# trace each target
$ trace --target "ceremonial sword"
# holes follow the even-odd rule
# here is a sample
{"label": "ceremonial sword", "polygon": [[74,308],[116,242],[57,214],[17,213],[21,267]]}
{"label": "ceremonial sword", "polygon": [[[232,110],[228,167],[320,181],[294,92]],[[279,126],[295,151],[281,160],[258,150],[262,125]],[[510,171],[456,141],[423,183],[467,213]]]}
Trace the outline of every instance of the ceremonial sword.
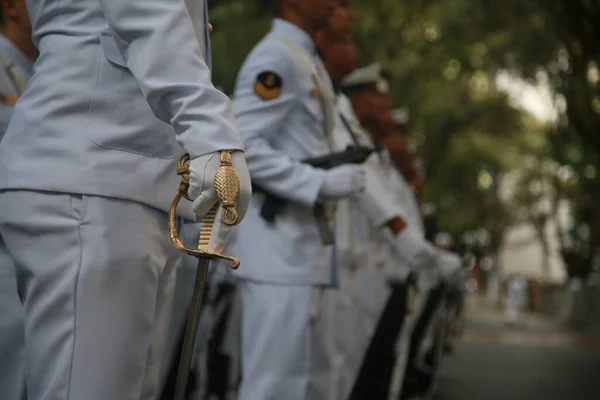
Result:
{"label": "ceremonial sword", "polygon": [[169,230],[171,240],[177,249],[197,258],[198,261],[194,288],[185,328],[182,350],[177,374],[174,400],[184,400],[185,396],[196,336],[206,278],[210,261],[216,258],[232,261],[232,268],[237,269],[241,262],[236,258],[209,252],[208,247],[219,206],[222,207],[221,219],[227,225],[234,225],[238,218],[235,208],[235,201],[239,194],[240,188],[239,179],[231,163],[231,153],[223,150],[220,154],[220,164],[214,179],[214,188],[219,200],[206,215],[201,217],[201,229],[197,249],[190,249],[185,246],[178,237],[176,223],[176,209],[182,197],[192,202],[188,195],[189,183],[189,154],[182,155],[178,161],[177,174],[181,176],[181,182],[177,193],[171,205],[169,213]]}

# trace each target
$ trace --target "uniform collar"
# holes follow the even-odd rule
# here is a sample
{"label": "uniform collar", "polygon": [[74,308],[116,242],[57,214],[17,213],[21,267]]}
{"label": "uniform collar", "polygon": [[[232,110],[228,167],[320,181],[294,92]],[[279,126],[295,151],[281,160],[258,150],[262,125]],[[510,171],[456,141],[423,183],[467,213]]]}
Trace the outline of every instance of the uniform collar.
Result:
{"label": "uniform collar", "polygon": [[0,34],[0,52],[18,67],[26,74],[28,79],[33,73],[33,67],[34,63],[11,41],[4,36],[5,35]]}
{"label": "uniform collar", "polygon": [[272,25],[272,32],[276,34],[284,37],[307,51],[311,54],[316,53],[316,47],[314,42],[307,32],[306,32],[297,26],[289,22],[279,18],[274,18]]}

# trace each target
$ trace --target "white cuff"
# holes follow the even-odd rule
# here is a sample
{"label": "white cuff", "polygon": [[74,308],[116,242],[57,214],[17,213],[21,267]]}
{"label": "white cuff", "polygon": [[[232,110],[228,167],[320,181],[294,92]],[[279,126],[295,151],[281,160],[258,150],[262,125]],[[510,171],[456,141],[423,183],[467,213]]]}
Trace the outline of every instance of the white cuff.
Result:
{"label": "white cuff", "polygon": [[417,272],[421,271],[434,269],[436,266],[436,260],[439,252],[421,236],[417,230],[407,226],[398,236],[394,236],[389,229],[384,228],[385,232],[384,237],[390,241],[396,255],[409,266],[412,270]]}
{"label": "white cuff", "polygon": [[461,271],[462,261],[460,257],[456,254],[451,252],[445,251],[440,251],[439,256],[437,260],[437,264],[441,274],[446,280],[451,280],[455,276]]}

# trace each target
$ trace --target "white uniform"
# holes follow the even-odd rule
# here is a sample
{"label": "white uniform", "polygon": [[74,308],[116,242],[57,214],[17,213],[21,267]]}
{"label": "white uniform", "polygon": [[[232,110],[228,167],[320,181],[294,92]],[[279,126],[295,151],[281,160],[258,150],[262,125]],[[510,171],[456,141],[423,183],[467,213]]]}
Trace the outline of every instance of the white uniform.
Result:
{"label": "white uniform", "polygon": [[[414,324],[424,305],[426,289],[422,289],[424,285],[431,285],[430,281],[435,282],[436,277],[427,272],[417,272],[417,278],[420,284],[418,292],[414,294],[414,288],[408,288],[409,292],[407,306],[409,312],[405,314],[401,332],[396,345],[396,360],[389,393],[391,398],[396,399],[402,391],[404,376],[407,366],[410,345]],[[404,216],[408,225],[415,228],[421,236],[425,237],[425,229],[416,198],[409,185],[394,164],[387,151],[377,160],[380,172],[385,178],[389,186],[394,192],[397,200],[406,211]],[[403,281],[406,277],[406,272],[410,269],[406,265],[404,270],[393,270],[395,265],[388,266],[389,279]],[[382,242],[383,251],[391,253],[392,251],[387,242]],[[400,271],[400,275],[395,272]]]}
{"label": "white uniform", "polygon": [[[340,201],[336,221],[336,237],[338,250],[339,280],[339,290],[326,293],[322,311],[323,317],[319,319],[318,362],[319,369],[314,371],[311,381],[312,398],[337,400],[347,398],[352,388],[368,345],[389,292],[386,282],[386,269],[382,267],[385,255],[372,252],[372,247],[378,238],[372,236],[374,232],[387,228],[385,223],[401,215],[402,211],[387,189],[386,185],[372,165],[378,156],[374,153],[367,161],[367,186],[365,191],[359,198]],[[335,146],[340,152],[349,145],[374,146],[371,140],[358,124],[349,99],[343,94],[338,96],[338,110],[335,136]],[[357,141],[352,139],[352,133]]]}
{"label": "white uniform", "polygon": [[[186,148],[192,159],[224,149],[244,150],[228,98],[211,84],[206,4],[203,0],[176,1],[150,0],[47,1],[26,0],[33,27],[33,40],[40,53],[35,65],[35,72],[15,108],[7,131],[0,145],[0,232],[8,255],[13,261],[25,311],[25,356],[28,399],[97,400],[115,399],[124,400],[155,399],[175,282],[175,265],[180,256],[169,239],[167,212],[180,180],[176,173],[176,159]],[[190,206],[184,214],[195,220]]]}
{"label": "white uniform", "polygon": [[239,392],[239,400],[287,399],[292,400],[307,398],[311,364],[312,321],[317,317],[322,289],[336,284],[332,246],[323,246],[311,210],[319,196],[325,172],[305,164],[299,160],[330,153],[335,95],[327,74],[317,54],[315,44],[307,33],[289,22],[275,18],[270,32],[251,52],[238,75],[233,98],[234,111],[242,131],[248,165],[254,185],[285,199],[286,205],[274,223],[265,222],[259,214],[265,196],[255,191],[243,224],[233,233],[225,252],[239,257],[243,264],[234,274],[239,280],[242,299],[242,381]]}
{"label": "white uniform", "polygon": [[[395,202],[402,211],[401,216],[411,228],[416,229],[419,234],[424,237],[424,228],[416,200],[409,186],[392,161],[387,151],[382,151],[372,162],[373,167],[383,179]],[[385,239],[383,235],[391,235],[391,232],[372,231],[372,256],[377,259],[380,266],[379,286],[375,286],[371,289],[372,293],[389,293],[389,281],[405,282],[411,270],[409,266],[395,256],[395,250],[391,246],[390,241]],[[401,392],[406,365],[412,331],[416,313],[415,306],[423,296],[419,294],[414,300],[413,295],[409,294],[407,302],[416,301],[408,305],[410,313],[403,315],[398,314],[398,318],[403,319],[401,331],[397,341],[396,350],[396,361],[391,383],[390,394],[397,394]],[[378,306],[380,311],[385,303],[387,295]],[[418,279],[422,279],[423,274],[416,270]],[[367,295],[369,288],[367,287],[364,294]],[[411,294],[414,288],[409,288],[410,292]],[[379,313],[373,316],[378,317]]]}

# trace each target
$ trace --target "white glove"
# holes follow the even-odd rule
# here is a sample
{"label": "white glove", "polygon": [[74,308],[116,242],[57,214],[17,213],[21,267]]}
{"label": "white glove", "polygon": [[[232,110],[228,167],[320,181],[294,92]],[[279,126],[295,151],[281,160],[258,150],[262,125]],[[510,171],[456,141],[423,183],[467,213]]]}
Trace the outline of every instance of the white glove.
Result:
{"label": "white glove", "polygon": [[438,268],[436,261],[439,252],[414,229],[407,225],[398,236],[394,236],[387,228],[386,230],[387,234],[383,235],[390,241],[396,255],[408,265],[410,269],[416,272],[434,273]]}
{"label": "white glove", "polygon": [[440,272],[442,277],[450,284],[454,284],[459,280],[461,271],[462,261],[460,257],[456,254],[448,251],[440,250],[439,252],[439,256],[436,261]]}
{"label": "white glove", "polygon": [[[188,193],[189,197],[193,200],[192,206],[195,213],[200,216],[204,215],[219,201],[216,193],[214,189],[214,178],[220,165],[220,152],[215,152],[192,159],[189,164],[190,178]],[[237,199],[235,208],[238,216],[236,225],[242,221],[248,209],[252,192],[250,175],[246,163],[244,153],[240,151],[234,151],[231,153],[232,165],[238,176],[240,183],[240,191]],[[223,207],[219,206],[208,247],[208,251],[220,254],[225,246],[232,227],[223,223],[221,216]]]}
{"label": "white glove", "polygon": [[366,183],[366,167],[362,164],[345,164],[326,171],[320,191],[320,196],[325,199],[332,200],[348,197],[358,194],[364,191]]}

